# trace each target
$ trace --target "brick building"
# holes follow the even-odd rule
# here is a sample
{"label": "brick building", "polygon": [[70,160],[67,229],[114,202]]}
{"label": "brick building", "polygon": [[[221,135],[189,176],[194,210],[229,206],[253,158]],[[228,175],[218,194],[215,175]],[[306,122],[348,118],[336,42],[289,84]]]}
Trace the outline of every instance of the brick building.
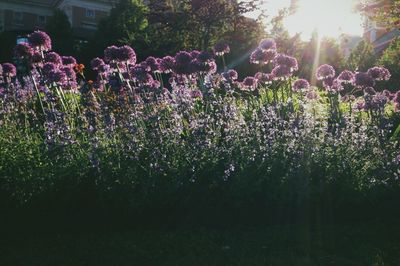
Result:
{"label": "brick building", "polygon": [[110,11],[116,4],[119,0],[0,0],[0,31],[30,31],[44,28],[48,19],[53,13],[54,9],[60,9],[64,11],[68,17],[72,27],[76,36],[83,38],[91,36],[95,31],[100,20],[108,15]]}
{"label": "brick building", "polygon": [[374,20],[374,13],[377,8],[390,8],[389,4],[387,0],[370,0],[364,9],[365,20],[364,23],[364,39],[370,42],[374,46],[375,52],[379,53],[386,49],[395,38],[400,37],[400,30],[396,28],[390,29],[382,25],[378,22]]}

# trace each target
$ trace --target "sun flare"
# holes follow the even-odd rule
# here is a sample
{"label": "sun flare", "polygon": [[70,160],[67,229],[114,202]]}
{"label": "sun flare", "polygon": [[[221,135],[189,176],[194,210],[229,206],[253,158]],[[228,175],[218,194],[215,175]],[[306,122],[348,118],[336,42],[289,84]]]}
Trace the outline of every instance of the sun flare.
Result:
{"label": "sun flare", "polygon": [[286,19],[285,24],[286,27],[291,34],[301,33],[302,39],[309,39],[314,31],[316,31],[322,36],[338,38],[341,34],[362,35],[363,30],[362,27],[362,20],[361,15],[354,12],[353,9],[355,2],[354,0],[292,0],[295,8],[293,14]]}

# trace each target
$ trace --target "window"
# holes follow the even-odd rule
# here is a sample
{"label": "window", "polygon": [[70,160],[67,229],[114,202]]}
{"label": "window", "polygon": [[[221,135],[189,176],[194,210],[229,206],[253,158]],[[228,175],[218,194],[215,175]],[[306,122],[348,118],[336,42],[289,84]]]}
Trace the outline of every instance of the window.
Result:
{"label": "window", "polygon": [[23,13],[21,12],[13,12],[13,19],[16,21],[22,21],[23,19]]}
{"label": "window", "polygon": [[95,10],[90,9],[86,9],[86,17],[89,18],[95,18]]}
{"label": "window", "polygon": [[38,23],[41,24],[45,24],[46,22],[46,16],[38,16],[37,19]]}

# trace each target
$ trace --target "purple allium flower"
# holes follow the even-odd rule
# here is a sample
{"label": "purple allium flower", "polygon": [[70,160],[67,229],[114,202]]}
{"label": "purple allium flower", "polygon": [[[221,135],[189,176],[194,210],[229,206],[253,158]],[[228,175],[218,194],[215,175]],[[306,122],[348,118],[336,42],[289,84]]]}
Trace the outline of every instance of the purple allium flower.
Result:
{"label": "purple allium flower", "polygon": [[117,51],[117,60],[121,62],[128,62],[131,64],[135,64],[137,59],[135,51],[129,46],[128,45],[124,45],[124,46],[118,48]]}
{"label": "purple allium flower", "polygon": [[201,91],[199,90],[192,90],[190,93],[192,98],[195,99],[202,99],[203,97],[203,95]]}
{"label": "purple allium flower", "polygon": [[155,58],[150,56],[150,57],[147,58],[145,62],[146,62],[146,64],[150,67],[150,71],[153,72],[158,72],[160,69],[159,61]]}
{"label": "purple allium flower", "polygon": [[160,71],[164,73],[168,73],[172,72],[175,68],[175,60],[174,58],[170,56],[165,56],[167,57],[162,58],[160,64]]}
{"label": "purple allium flower", "polygon": [[185,51],[181,51],[177,53],[175,57],[175,63],[178,65],[182,65],[186,66],[189,65],[193,58],[192,57],[190,53]]}
{"label": "purple allium flower", "polygon": [[106,64],[102,64],[104,65],[100,65],[97,69],[98,72],[102,74],[105,74],[109,72],[110,70],[110,66]]}
{"label": "purple allium flower", "polygon": [[237,71],[236,71],[232,69],[229,70],[223,73],[223,76],[225,80],[230,81],[234,81],[238,79],[238,75]]}
{"label": "purple allium flower", "polygon": [[148,72],[146,68],[142,65],[136,65],[132,67],[131,66],[130,73],[134,80],[140,84],[148,85],[153,82],[153,78],[152,77]]}
{"label": "purple allium flower", "polygon": [[243,81],[242,83],[244,87],[248,88],[246,89],[254,90],[257,86],[257,80],[253,77],[246,77]]}
{"label": "purple allium flower", "polygon": [[367,73],[361,72],[357,72],[355,75],[355,82],[354,82],[356,87],[360,88],[373,87],[375,84],[375,82],[373,78]]}
{"label": "purple allium flower", "polygon": [[194,50],[190,52],[191,56],[193,59],[197,59],[200,53],[200,51],[196,50]]}
{"label": "purple allium flower", "polygon": [[341,83],[336,79],[332,78],[328,78],[324,80],[323,81],[323,87],[328,91],[335,92],[342,91],[344,88]]}
{"label": "purple allium flower", "polygon": [[58,65],[62,64],[62,60],[60,56],[56,53],[54,52],[50,52],[45,55],[45,62],[50,62],[55,64]]}
{"label": "purple allium flower", "polygon": [[306,93],[306,97],[307,99],[313,101],[311,100],[315,100],[319,99],[319,97],[318,93],[314,90],[310,90]]}
{"label": "purple allium flower", "polygon": [[34,32],[28,36],[28,40],[32,47],[42,51],[48,51],[52,49],[51,41],[50,37],[44,32],[40,31],[36,31]]}
{"label": "purple allium flower", "polygon": [[206,65],[200,62],[196,59],[195,59],[190,62],[188,73],[193,74],[199,72],[207,72]]}
{"label": "purple allium flower", "polygon": [[326,64],[324,64],[319,67],[318,67],[317,71],[316,76],[318,80],[322,80],[331,79],[335,77],[335,72],[334,68],[330,65]]}
{"label": "purple allium flower", "polygon": [[76,81],[76,74],[73,68],[74,67],[68,66],[63,66],[61,69],[65,74],[67,78],[71,81]]}
{"label": "purple allium flower", "polygon": [[302,91],[300,90],[305,90],[309,89],[310,85],[308,81],[304,79],[300,79],[296,80],[293,84],[292,89],[294,92]]}
{"label": "purple allium flower", "polygon": [[57,67],[54,63],[50,62],[48,62],[44,64],[42,70],[43,68],[43,73],[46,74],[48,74],[55,71],[57,68]]}
{"label": "purple allium flower", "polygon": [[65,73],[63,71],[59,70],[57,70],[50,72],[48,75],[48,82],[51,83],[56,83],[58,85],[66,85],[67,83],[67,77]]}
{"label": "purple allium flower", "polygon": [[266,84],[271,84],[273,80],[273,76],[272,74],[268,74],[260,72],[257,72],[255,75],[255,77],[259,83]]}
{"label": "purple allium flower", "polygon": [[337,79],[340,83],[349,84],[353,84],[354,82],[354,73],[348,70],[343,70],[339,75]]}
{"label": "purple allium flower", "polygon": [[390,79],[391,75],[388,69],[387,69],[383,67],[372,67],[374,68],[370,68],[367,72],[373,79],[379,81],[384,80],[386,81]]}
{"label": "purple allium flower", "polygon": [[31,60],[32,64],[37,65],[41,64],[43,61],[42,54],[39,52],[34,52],[31,58]]}
{"label": "purple allium flower", "polygon": [[258,48],[251,54],[250,59],[250,63],[257,64],[267,64],[272,61],[273,61],[277,54],[275,50],[263,50],[259,48]]}
{"label": "purple allium flower", "polygon": [[223,41],[219,41],[221,42],[216,43],[213,50],[216,56],[223,56],[225,54],[230,53],[230,49],[229,45],[225,42]]}
{"label": "purple allium flower", "polygon": [[110,46],[106,48],[104,52],[104,57],[107,62],[117,61],[118,56],[118,52],[119,48],[116,46]]}
{"label": "purple allium flower", "polygon": [[371,108],[375,109],[376,110],[383,110],[388,102],[389,102],[389,100],[386,96],[381,93],[378,93],[374,95],[371,103]]}
{"label": "purple allium flower", "polygon": [[213,74],[217,72],[217,65],[215,61],[212,61],[207,64],[205,64],[206,68],[206,72],[210,74]]}
{"label": "purple allium flower", "polygon": [[62,63],[63,65],[72,67],[76,65],[77,63],[76,59],[74,57],[70,56],[62,56],[61,59],[62,59]]}
{"label": "purple allium flower", "polygon": [[2,66],[3,74],[4,76],[11,77],[15,77],[17,72],[16,69],[16,68],[13,64],[9,63],[4,63]]}
{"label": "purple allium flower", "polygon": [[14,53],[16,57],[21,59],[22,58],[31,58],[34,52],[31,46],[27,43],[20,43],[16,45],[14,49]]}
{"label": "purple allium flower", "polygon": [[191,69],[190,63],[191,65],[192,59],[191,54],[185,51],[181,51],[177,53],[175,57],[175,70],[177,74],[191,74]]}
{"label": "purple allium flower", "polygon": [[278,65],[272,70],[271,74],[274,78],[275,79],[279,80],[280,79],[285,79],[289,77],[293,74],[290,68],[284,65]]}
{"label": "purple allium flower", "polygon": [[289,72],[297,71],[298,69],[298,63],[296,58],[283,54],[279,54],[275,56],[274,61],[274,66],[277,67],[282,66],[289,69],[291,71]]}
{"label": "purple allium flower", "polygon": [[98,71],[101,66],[105,65],[105,63],[102,59],[97,57],[98,58],[93,58],[95,59],[91,60],[91,67],[94,71]]}
{"label": "purple allium flower", "polygon": [[277,46],[276,48],[276,43],[274,39],[264,39],[260,42],[259,47],[260,49],[265,50],[276,50]]}
{"label": "purple allium flower", "polygon": [[206,51],[201,51],[197,57],[198,60],[203,63],[207,63],[213,60],[214,59],[211,53],[210,53]]}

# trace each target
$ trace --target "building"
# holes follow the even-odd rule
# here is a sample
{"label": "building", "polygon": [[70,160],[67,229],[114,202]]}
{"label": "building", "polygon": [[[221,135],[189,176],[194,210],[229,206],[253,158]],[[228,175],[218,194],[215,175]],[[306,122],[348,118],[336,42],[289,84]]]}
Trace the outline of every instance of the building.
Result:
{"label": "building", "polygon": [[400,30],[395,28],[389,29],[383,25],[378,22],[374,20],[374,13],[376,9],[386,8],[390,8],[388,1],[384,0],[370,0],[367,4],[363,10],[365,15],[364,28],[364,39],[371,43],[374,47],[376,53],[379,53],[386,49],[395,38],[400,37]]}
{"label": "building", "polygon": [[48,19],[53,13],[55,9],[60,9],[64,11],[68,17],[74,32],[77,37],[84,38],[92,36],[94,33],[100,20],[108,15],[110,11],[118,2],[118,0],[0,0],[0,31],[30,31],[44,28]]}

